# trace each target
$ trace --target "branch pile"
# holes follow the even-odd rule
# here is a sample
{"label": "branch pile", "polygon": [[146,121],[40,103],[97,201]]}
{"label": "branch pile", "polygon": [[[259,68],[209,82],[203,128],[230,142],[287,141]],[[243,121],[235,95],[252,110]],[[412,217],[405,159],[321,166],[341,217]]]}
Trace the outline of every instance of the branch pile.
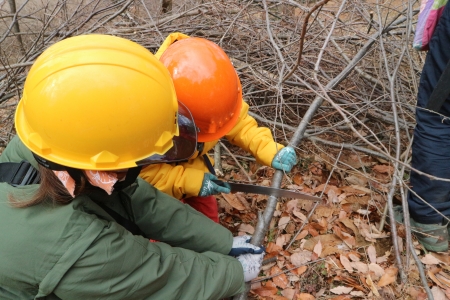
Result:
{"label": "branch pile", "polygon": [[[317,3],[307,1],[281,0],[174,1],[170,11],[158,1],[94,0],[55,1],[47,3],[27,0],[13,9],[7,2],[0,2],[0,25],[3,33],[0,37],[0,146],[5,146],[14,133],[13,113],[20,96],[27,71],[39,54],[50,45],[64,38],[85,33],[106,33],[130,39],[155,52],[169,33],[178,32],[207,38],[219,44],[231,58],[241,80],[245,99],[251,105],[250,113],[260,124],[271,128],[277,141],[287,145],[303,120],[307,125],[296,148],[301,160],[294,170],[283,179],[282,187],[301,190],[323,196],[325,201],[316,208],[299,202],[281,201],[270,228],[273,251],[284,260],[290,259],[290,265],[278,264],[278,268],[301,265],[307,250],[308,261],[333,255],[328,261],[323,260],[320,265],[344,285],[362,293],[376,295],[381,292],[396,295],[405,289],[405,273],[400,265],[409,271],[409,254],[399,258],[400,248],[409,251],[408,245],[396,245],[396,231],[390,232],[391,226],[383,224],[385,205],[403,201],[408,188],[409,159],[418,82],[425,54],[412,51],[412,37],[418,11],[418,2],[394,0],[385,2],[353,0],[328,1],[311,14],[304,35],[302,30],[306,17]],[[255,211],[264,209],[266,198],[236,195],[221,198],[223,223],[235,231],[249,232],[255,224]],[[255,182],[269,186],[272,169],[259,167],[249,155],[223,141],[222,146],[230,151],[222,153],[226,179]],[[389,241],[386,253],[375,253],[369,260],[369,245],[394,233],[394,255]],[[385,274],[390,274],[386,280],[397,275],[398,270],[402,279],[400,290],[386,291],[387,284],[376,283]],[[332,272],[334,265],[351,274],[357,271],[364,275],[371,274],[374,280],[355,288],[357,281],[363,279]],[[361,253],[355,250],[363,248],[368,264],[383,264],[383,273],[361,267]],[[338,248],[338,243],[328,250],[323,243],[335,240],[327,235],[333,235],[348,248]],[[301,225],[303,229],[293,244],[289,240]],[[335,294],[349,294],[350,290],[335,287]],[[298,280],[282,286],[287,289],[300,284]],[[408,237],[400,228],[399,235],[412,245]],[[310,287],[312,295],[320,292]],[[272,275],[278,273],[270,268]],[[311,218],[304,217],[311,212]],[[306,237],[312,238],[301,242]]]}

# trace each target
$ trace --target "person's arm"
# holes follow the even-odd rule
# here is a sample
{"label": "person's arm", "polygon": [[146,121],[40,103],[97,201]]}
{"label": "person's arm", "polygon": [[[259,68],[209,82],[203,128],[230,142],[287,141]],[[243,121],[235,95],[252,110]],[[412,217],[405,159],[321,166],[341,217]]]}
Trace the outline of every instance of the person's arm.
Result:
{"label": "person's arm", "polygon": [[199,212],[187,205],[161,192],[139,178],[138,179],[139,188],[131,195],[131,202],[134,214],[135,222],[148,238],[168,243],[173,246],[189,249],[197,252],[212,251],[224,254],[228,254],[232,248],[233,238],[231,232],[221,225],[214,222]]}
{"label": "person's arm", "polygon": [[263,127],[259,127],[255,119],[248,114],[249,105],[244,102],[243,104],[238,122],[226,136],[226,137],[232,144],[236,145],[252,154],[256,158],[257,162],[267,166],[271,166],[272,161],[278,151],[285,147],[282,144],[276,143],[269,128]]}
{"label": "person's arm", "polygon": [[[180,248],[172,247],[164,243],[150,243],[145,238],[134,236],[113,222],[106,222],[103,229],[79,258],[65,273],[54,288],[53,293],[62,299],[137,299],[219,299],[231,296],[244,291],[244,285],[243,268],[237,259],[221,254],[207,251],[200,253]],[[46,276],[50,278],[58,278],[58,268],[54,267]]]}
{"label": "person's arm", "polygon": [[198,169],[186,167],[182,165],[160,164],[153,164],[155,165],[150,165],[142,169],[140,173],[140,177],[161,191],[175,198],[180,199],[187,197],[198,196],[201,187],[204,175],[204,172]]}

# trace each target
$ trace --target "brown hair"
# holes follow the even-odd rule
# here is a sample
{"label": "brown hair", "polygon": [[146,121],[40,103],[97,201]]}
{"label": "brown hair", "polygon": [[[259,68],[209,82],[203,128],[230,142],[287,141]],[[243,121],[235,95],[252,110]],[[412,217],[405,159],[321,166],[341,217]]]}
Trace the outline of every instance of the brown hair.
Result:
{"label": "brown hair", "polygon": [[[9,201],[12,206],[18,208],[24,208],[36,205],[46,201],[51,201],[55,204],[65,205],[71,202],[73,198],[69,193],[65,187],[56,176],[53,171],[40,165],[39,166],[39,171],[41,179],[40,185],[38,191],[31,199],[27,200],[18,199],[12,195],[9,195]],[[74,193],[76,196],[83,192],[85,188],[86,179],[85,179],[84,174],[81,178],[81,184],[76,186]]]}

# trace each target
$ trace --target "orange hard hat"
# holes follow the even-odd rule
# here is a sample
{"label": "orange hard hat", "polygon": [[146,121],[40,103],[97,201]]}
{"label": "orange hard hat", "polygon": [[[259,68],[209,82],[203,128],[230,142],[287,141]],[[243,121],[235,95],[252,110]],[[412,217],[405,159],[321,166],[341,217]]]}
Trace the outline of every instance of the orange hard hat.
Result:
{"label": "orange hard hat", "polygon": [[184,104],[191,112],[195,122],[199,129],[198,142],[207,142],[219,139],[228,133],[238,121],[242,104],[242,88],[236,72],[228,56],[219,46],[212,42],[202,38],[190,37],[178,41],[169,46],[159,60],[168,68],[173,80],[178,100]]}

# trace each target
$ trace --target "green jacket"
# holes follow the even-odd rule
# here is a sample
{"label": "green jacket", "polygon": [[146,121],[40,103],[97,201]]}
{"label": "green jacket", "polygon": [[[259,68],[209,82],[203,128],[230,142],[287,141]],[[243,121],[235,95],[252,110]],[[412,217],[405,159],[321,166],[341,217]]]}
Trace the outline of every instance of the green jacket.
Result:
{"label": "green jacket", "polygon": [[[13,208],[7,203],[10,195],[17,199],[27,199],[36,192],[38,184],[15,188],[6,183],[0,183],[0,299],[188,299],[221,299],[244,291],[243,268],[236,259],[226,255],[231,250],[232,236],[228,230],[205,217],[193,209],[177,200],[160,192],[139,178],[132,186],[110,196],[101,191],[77,197],[68,205],[55,205],[50,202],[26,208]],[[29,150],[15,137],[0,157],[0,162],[19,162],[24,159],[38,167]],[[130,218],[146,233],[146,238],[133,235],[116,222],[92,200],[101,201],[125,217]],[[148,237],[162,242],[149,242]]]}

